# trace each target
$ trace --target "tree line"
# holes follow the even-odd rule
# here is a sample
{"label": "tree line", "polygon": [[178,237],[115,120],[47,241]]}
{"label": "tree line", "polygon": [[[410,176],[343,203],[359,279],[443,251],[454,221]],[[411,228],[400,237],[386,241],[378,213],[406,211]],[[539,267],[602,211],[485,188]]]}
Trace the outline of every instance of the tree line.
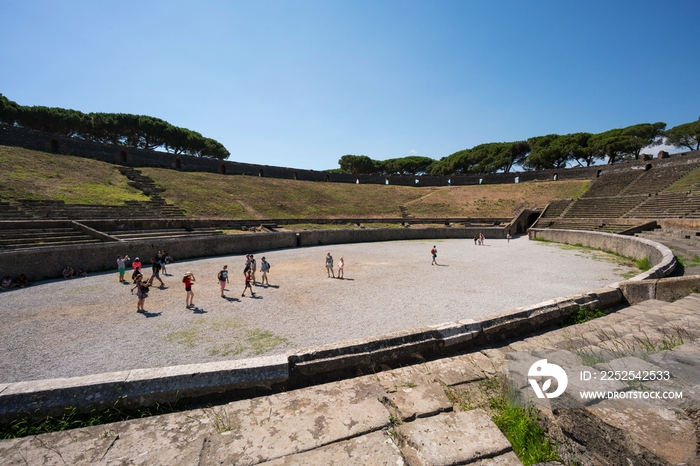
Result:
{"label": "tree line", "polygon": [[408,175],[427,174],[442,175],[495,173],[500,171],[507,173],[515,166],[520,166],[525,170],[533,170],[565,168],[569,163],[581,166],[590,166],[604,160],[611,164],[627,160],[638,159],[643,149],[664,143],[689,150],[700,150],[700,119],[676,126],[667,130],[664,122],[638,124],[623,128],[618,128],[596,134],[583,132],[563,135],[553,134],[535,137],[522,141],[487,143],[459,151],[437,161],[428,157],[412,156],[381,161],[362,155],[344,155],[339,159],[340,171],[355,174],[399,174]]}
{"label": "tree line", "polygon": [[41,106],[21,106],[0,94],[0,123],[19,126],[36,130],[60,134],[88,141],[152,150],[160,148],[172,153],[224,160],[231,154],[220,142],[188,129],[175,126],[161,119],[148,116],[120,113],[84,113],[76,110]]}

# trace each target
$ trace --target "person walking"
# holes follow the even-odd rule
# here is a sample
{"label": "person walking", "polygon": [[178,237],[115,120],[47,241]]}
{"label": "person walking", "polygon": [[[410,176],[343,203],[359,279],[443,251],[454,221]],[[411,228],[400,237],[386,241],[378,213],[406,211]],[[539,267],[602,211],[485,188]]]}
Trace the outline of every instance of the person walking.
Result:
{"label": "person walking", "polygon": [[164,283],[160,277],[160,271],[162,267],[159,261],[156,260],[156,258],[151,258],[152,268],[152,273],[151,280],[152,282],[154,278],[158,280],[160,283],[161,288],[165,287],[164,286]]}
{"label": "person walking", "polygon": [[434,245],[430,252],[431,252],[432,256],[432,260],[431,265],[438,265],[436,261],[437,253],[437,249],[435,245]]}
{"label": "person walking", "polygon": [[271,267],[269,263],[267,262],[265,257],[263,256],[261,260],[261,270],[262,274],[261,285],[268,286],[269,282],[267,276],[268,272],[269,272]]}
{"label": "person walking", "polygon": [[117,257],[117,262],[119,274],[119,281],[120,283],[125,282],[124,276],[125,274],[125,267],[126,269],[125,261],[131,260],[130,259],[128,255],[123,256],[119,255]]}
{"label": "person walking", "polygon": [[507,241],[507,243],[509,243],[511,239],[511,235],[510,232],[508,232],[506,237]]}
{"label": "person walking", "polygon": [[257,264],[254,255],[250,254],[250,261],[251,263],[250,268],[252,283],[254,286],[256,283],[256,279],[255,275],[257,268]]}
{"label": "person walking", "polygon": [[342,279],[344,278],[344,259],[341,257],[338,264],[338,273],[337,278]]}
{"label": "person walking", "polygon": [[245,297],[245,291],[250,288],[251,297],[255,297],[255,293],[253,291],[251,284],[251,274],[250,270],[246,273],[245,278],[245,287],[241,297]]}
{"label": "person walking", "polygon": [[134,270],[139,269],[142,267],[142,263],[141,263],[139,258],[137,256],[134,261],[132,263],[132,267]]}
{"label": "person walking", "polygon": [[328,252],[326,258],[326,266],[327,272],[329,279],[331,276],[335,279],[335,276],[333,268],[333,257],[332,257],[330,252]]}
{"label": "person walking", "polygon": [[196,280],[192,272],[187,271],[183,276],[182,283],[184,283],[186,292],[186,307],[188,308],[193,307],[193,300],[194,294],[192,290],[192,285]]}
{"label": "person walking", "polygon": [[218,278],[221,290],[221,298],[225,297],[225,292],[224,294],[226,284],[230,283],[229,282],[227,267],[227,265],[224,265],[222,270],[219,273],[217,278]]}

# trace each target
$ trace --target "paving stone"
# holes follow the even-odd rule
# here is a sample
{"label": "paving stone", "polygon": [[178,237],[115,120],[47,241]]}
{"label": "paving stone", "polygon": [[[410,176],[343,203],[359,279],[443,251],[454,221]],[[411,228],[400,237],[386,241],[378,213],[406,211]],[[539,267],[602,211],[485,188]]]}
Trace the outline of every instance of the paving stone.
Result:
{"label": "paving stone", "polygon": [[664,370],[668,370],[674,378],[682,379],[693,385],[700,385],[700,352],[692,351],[671,351],[667,350],[652,355],[647,358],[647,361],[660,367]]}
{"label": "paving stone", "polygon": [[351,382],[328,384],[250,400],[247,409],[228,410],[226,415],[232,427],[231,434],[212,436],[202,449],[201,466],[225,464],[250,465],[317,448],[335,442],[389,427],[389,412],[379,400],[361,388],[357,389]]}
{"label": "paving stone", "polygon": [[425,364],[429,371],[430,381],[437,381],[446,385],[451,386],[472,382],[483,379],[486,375],[477,367],[470,355],[459,356],[430,362]]}
{"label": "paving stone", "polygon": [[261,466],[319,465],[319,466],[332,465],[387,466],[401,466],[405,464],[402,456],[398,448],[386,431],[379,431],[319,448],[311,451],[288,456],[259,464]]}
{"label": "paving stone", "polygon": [[470,464],[470,466],[522,466],[522,463],[514,452],[510,452],[493,458],[486,458]]}
{"label": "paving stone", "polygon": [[386,399],[396,410],[401,420],[405,422],[417,418],[431,416],[443,412],[452,410],[452,404],[446,395],[442,386],[436,382],[432,384],[414,387],[404,387],[393,393],[387,395]]}
{"label": "paving stone", "polygon": [[408,456],[418,463],[410,462],[411,466],[445,466],[472,463],[476,461],[501,455],[512,451],[511,445],[483,410],[476,410],[445,413],[429,418],[422,418],[415,421],[397,426],[397,430],[402,439],[406,441],[405,449],[412,450],[413,454]]}
{"label": "paving stone", "polygon": [[643,360],[637,357],[630,356],[626,357],[614,359],[607,363],[601,363],[594,366],[597,370],[612,371],[663,371],[662,368],[651,363]]}
{"label": "paving stone", "polygon": [[[168,452],[165,456],[176,458],[187,456],[183,452],[192,450],[191,443],[210,434],[210,428],[198,417],[202,414],[196,411],[187,413],[176,413],[146,418],[41,435],[0,442],[0,458],[26,456],[31,464],[50,464],[70,464],[79,465],[106,464],[126,458],[138,458],[150,451],[161,450]],[[188,464],[184,459],[179,463],[170,464]],[[201,445],[195,448],[198,455]],[[136,462],[132,464],[149,464]]]}
{"label": "paving stone", "polygon": [[481,372],[486,376],[492,376],[499,372],[505,363],[505,359],[499,360],[491,359],[485,355],[481,353],[473,353],[469,355],[472,363],[477,370]]}

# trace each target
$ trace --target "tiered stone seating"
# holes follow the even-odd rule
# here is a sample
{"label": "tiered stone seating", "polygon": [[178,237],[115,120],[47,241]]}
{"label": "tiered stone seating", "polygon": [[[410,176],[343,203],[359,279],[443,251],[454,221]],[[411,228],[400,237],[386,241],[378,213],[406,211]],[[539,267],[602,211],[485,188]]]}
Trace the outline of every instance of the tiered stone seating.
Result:
{"label": "tiered stone seating", "polygon": [[632,182],[646,173],[640,170],[631,170],[616,172],[607,170],[592,182],[587,192],[581,197],[599,197],[616,196]]}
{"label": "tiered stone seating", "polygon": [[686,191],[680,192],[662,192],[649,197],[640,205],[626,213],[623,217],[632,218],[645,218],[649,219],[666,218],[681,218],[700,209],[700,193],[690,193]]}
{"label": "tiered stone seating", "polygon": [[145,239],[161,239],[185,237],[200,236],[222,235],[223,231],[212,228],[202,228],[197,230],[175,229],[162,229],[146,230],[108,231],[107,234],[116,238],[126,241],[135,241]]}
{"label": "tiered stone seating", "polygon": [[0,201],[0,221],[5,220],[30,220],[34,218],[32,215],[20,209],[19,206],[14,203],[7,201]]}
{"label": "tiered stone seating", "polygon": [[572,199],[558,199],[550,202],[543,214],[541,218],[543,219],[548,218],[553,218],[560,217],[561,215],[572,202]]}
{"label": "tiered stone seating", "polygon": [[23,199],[18,201],[25,212],[31,214],[34,218],[51,219],[95,219],[118,218],[145,218],[184,217],[183,211],[174,206],[168,204],[162,199],[142,202],[136,201],[126,201],[124,205],[113,206],[81,204],[66,204],[62,201],[50,200],[33,200]]}
{"label": "tiered stone seating", "polygon": [[638,178],[625,189],[621,191],[621,195],[627,195],[644,194],[660,192],[667,188],[687,174],[698,167],[692,164],[683,165],[666,167],[654,167],[644,173],[644,175]]}
{"label": "tiered stone seating", "polygon": [[621,217],[626,213],[647,199],[647,196],[624,196],[626,197],[586,198],[580,198],[574,202],[565,215],[566,218],[616,218]]}
{"label": "tiered stone seating", "polygon": [[7,229],[3,230],[0,240],[0,249],[18,249],[77,244],[82,244],[97,243],[101,241],[82,232],[69,228],[45,228],[43,229]]}
{"label": "tiered stone seating", "polygon": [[688,258],[692,258],[696,256],[700,256],[700,231],[690,230],[664,229],[656,229],[654,230],[637,233],[635,236],[646,238],[659,242],[671,248],[676,255],[681,254]]}
{"label": "tiered stone seating", "polygon": [[582,219],[560,218],[558,219],[540,219],[536,226],[538,228],[547,228],[573,230],[600,231],[612,233],[618,233],[634,227],[632,225],[612,222],[593,219]]}

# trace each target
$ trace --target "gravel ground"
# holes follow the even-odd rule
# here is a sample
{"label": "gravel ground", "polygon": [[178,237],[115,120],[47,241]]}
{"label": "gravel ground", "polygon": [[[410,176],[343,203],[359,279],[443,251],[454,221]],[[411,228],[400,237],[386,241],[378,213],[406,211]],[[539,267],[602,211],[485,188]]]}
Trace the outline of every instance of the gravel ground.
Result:
{"label": "gravel ground", "polygon": [[[118,272],[97,274],[84,278],[48,281],[0,294],[3,319],[0,342],[0,383],[76,376],[133,369],[206,362],[280,353],[290,350],[497,313],[552,298],[591,290],[619,280],[628,269],[606,261],[592,260],[590,253],[568,250],[521,237],[511,240],[487,240],[485,246],[475,246],[472,240],[427,240],[337,245],[273,251],[255,256],[259,263],[263,254],[271,264],[270,287],[255,286],[256,298],[242,297],[244,256],[230,256],[171,263],[167,268],[166,289],[152,287],[145,304],[146,314],[136,314],[136,295],[130,294],[130,285],[118,283]],[[327,278],[323,260],[329,251],[337,261],[345,257],[345,280]],[[193,288],[195,309],[186,309],[182,274],[192,270],[197,280]],[[223,264],[228,264],[231,282],[225,299],[220,297],[217,274]],[[437,244],[439,266],[432,266],[429,249]]]}

